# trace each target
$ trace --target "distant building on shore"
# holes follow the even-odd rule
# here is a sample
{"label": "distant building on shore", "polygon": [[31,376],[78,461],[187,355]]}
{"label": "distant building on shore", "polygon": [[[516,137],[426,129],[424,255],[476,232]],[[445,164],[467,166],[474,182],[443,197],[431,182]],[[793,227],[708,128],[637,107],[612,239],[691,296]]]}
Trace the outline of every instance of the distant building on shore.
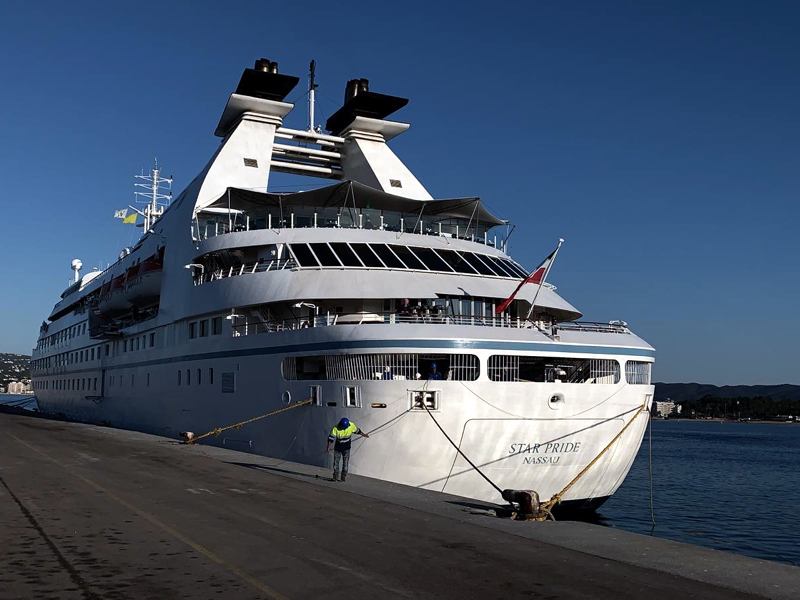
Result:
{"label": "distant building on shore", "polygon": [[14,381],[8,384],[7,388],[6,393],[11,394],[22,394],[31,392],[32,390],[30,383],[26,383]]}
{"label": "distant building on shore", "polygon": [[679,416],[682,408],[681,405],[669,399],[665,401],[654,401],[652,407],[652,414],[661,418],[674,417]]}

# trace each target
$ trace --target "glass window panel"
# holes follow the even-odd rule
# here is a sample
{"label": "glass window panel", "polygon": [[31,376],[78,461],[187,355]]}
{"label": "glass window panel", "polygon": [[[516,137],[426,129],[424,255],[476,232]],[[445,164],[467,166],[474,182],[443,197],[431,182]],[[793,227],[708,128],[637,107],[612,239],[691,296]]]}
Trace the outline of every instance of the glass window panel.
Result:
{"label": "glass window panel", "polygon": [[481,256],[473,253],[463,253],[467,256],[470,263],[477,268],[480,273],[484,275],[498,275],[505,276],[504,274],[498,273],[498,270],[488,261],[484,262]]}
{"label": "glass window panel", "polygon": [[370,246],[374,252],[378,255],[385,265],[390,268],[396,268],[403,269],[406,267],[385,244],[370,244]]}
{"label": "glass window panel", "polygon": [[330,246],[337,255],[343,265],[348,266],[359,267],[363,266],[351,248],[345,243],[331,243]]}
{"label": "glass window panel", "polygon": [[378,257],[369,247],[366,243],[351,243],[351,248],[354,250],[366,267],[382,267],[384,266]]}
{"label": "glass window panel", "polygon": [[508,259],[502,259],[504,263],[509,268],[517,275],[522,278],[526,278],[529,273],[527,272],[519,265],[512,260]]}
{"label": "glass window panel", "polygon": [[409,269],[427,270],[423,263],[417,257],[408,247],[396,245],[391,245],[390,247],[395,253],[405,264]]}
{"label": "glass window panel", "polygon": [[448,250],[436,250],[437,254],[453,269],[458,273],[475,274],[478,272],[465,261],[461,255],[454,251]]}
{"label": "glass window panel", "polygon": [[314,253],[322,265],[323,266],[341,266],[335,255],[328,245],[325,243],[312,243],[310,245]]}
{"label": "glass window panel", "polygon": [[290,247],[291,251],[294,255],[301,267],[319,266],[319,264],[309,249],[307,244],[291,244]]}
{"label": "glass window panel", "polygon": [[414,252],[424,263],[430,270],[450,272],[451,270],[443,260],[432,250],[428,248],[414,248]]}
{"label": "glass window panel", "polygon": [[511,270],[504,265],[501,261],[494,257],[490,256],[482,256],[482,258],[487,259],[492,262],[501,273],[501,276],[508,277],[518,277]]}

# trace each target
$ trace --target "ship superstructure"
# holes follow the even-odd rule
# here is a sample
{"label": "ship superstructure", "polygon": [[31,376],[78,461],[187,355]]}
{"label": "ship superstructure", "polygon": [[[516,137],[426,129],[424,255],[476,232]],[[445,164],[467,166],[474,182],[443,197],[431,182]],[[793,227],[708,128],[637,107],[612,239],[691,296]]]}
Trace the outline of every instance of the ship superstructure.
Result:
{"label": "ship superstructure", "polygon": [[[203,170],[166,210],[151,209],[140,240],[105,271],[76,276],[44,323],[32,359],[32,373],[39,406],[52,413],[175,437],[183,430],[206,431],[311,397],[313,403],[211,440],[230,448],[324,466],[324,437],[343,415],[375,435],[354,445],[350,470],[358,474],[500,503],[498,492],[463,458],[467,457],[500,488],[535,489],[543,498],[560,491],[633,420],[637,418],[563,498],[577,507],[596,507],[620,486],[640,445],[653,392],[650,377],[654,350],[623,323],[578,323],[581,314],[550,285],[524,285],[504,313],[494,311],[529,273],[507,253],[507,222],[492,214],[477,197],[435,200],[386,144],[410,125],[388,119],[407,99],[371,92],[366,79],[348,81],[343,107],[328,119],[323,134],[310,117],[307,131],[288,128],[282,122],[294,107],[284,100],[299,79],[278,73],[277,64],[263,58],[244,73],[215,130],[222,144]],[[328,178],[332,184],[308,191],[282,194],[268,191],[271,172]],[[434,362],[443,379],[429,379]]]}

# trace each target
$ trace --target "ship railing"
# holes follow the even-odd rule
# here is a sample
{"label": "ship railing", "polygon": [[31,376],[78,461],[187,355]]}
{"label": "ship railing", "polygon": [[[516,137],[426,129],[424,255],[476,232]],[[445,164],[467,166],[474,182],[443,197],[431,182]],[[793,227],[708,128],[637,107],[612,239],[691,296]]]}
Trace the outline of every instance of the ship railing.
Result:
{"label": "ship railing", "polygon": [[226,216],[222,219],[211,217],[194,221],[192,234],[196,241],[200,241],[229,233],[235,233],[259,230],[271,230],[312,228],[359,229],[437,236],[474,242],[500,249],[503,243],[496,235],[490,236],[489,231],[493,227],[483,227],[447,218],[430,222],[416,217],[367,209],[355,213],[332,211],[319,212],[310,209],[302,213],[266,214],[244,210],[232,210],[230,217]]}
{"label": "ship railing", "polygon": [[207,270],[198,275],[194,279],[194,284],[197,285],[240,275],[297,268],[298,264],[293,258],[278,260],[261,260],[254,262]]}
{"label": "ship railing", "polygon": [[630,331],[624,321],[612,321],[607,323],[601,322],[592,322],[588,321],[584,322],[579,321],[571,322],[558,323],[555,328],[561,331],[597,332],[602,333],[607,333],[630,334]]}
{"label": "ship railing", "polygon": [[568,322],[551,325],[541,321],[534,321],[521,318],[513,318],[508,315],[457,315],[435,310],[414,313],[380,312],[330,313],[304,317],[267,320],[242,316],[237,316],[232,326],[234,336],[281,332],[309,328],[342,325],[402,325],[406,324],[429,325],[452,325],[537,330],[552,338],[563,331],[598,332],[620,334],[630,334],[630,330],[621,322],[602,323],[598,322]]}
{"label": "ship railing", "polygon": [[536,324],[522,319],[499,316],[456,315],[431,312],[426,314],[411,314],[360,312],[354,313],[332,313],[306,317],[268,320],[248,318],[241,316],[235,318],[232,327],[234,336],[281,332],[308,328],[341,325],[401,325],[405,324],[440,325],[453,325],[526,329],[537,329]]}

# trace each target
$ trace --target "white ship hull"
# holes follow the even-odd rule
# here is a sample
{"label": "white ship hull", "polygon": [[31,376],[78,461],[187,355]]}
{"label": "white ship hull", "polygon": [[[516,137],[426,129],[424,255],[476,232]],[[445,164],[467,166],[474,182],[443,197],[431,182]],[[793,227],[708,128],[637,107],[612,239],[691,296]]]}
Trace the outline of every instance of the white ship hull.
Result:
{"label": "white ship hull", "polygon": [[[354,443],[350,465],[354,474],[500,503],[499,493],[472,469],[439,429],[431,415],[471,461],[499,488],[532,489],[545,499],[560,491],[604,449],[630,420],[636,421],[564,497],[565,502],[581,504],[601,501],[613,494],[623,481],[640,445],[654,388],[650,385],[571,383],[496,382],[484,376],[475,381],[369,380],[353,381],[286,381],[280,371],[285,347],[300,347],[306,355],[317,347],[329,348],[337,336],[344,353],[356,338],[360,353],[381,352],[402,342],[404,351],[439,352],[451,341],[442,338],[434,349],[389,337],[368,341],[368,325],[310,329],[208,341],[202,351],[194,344],[195,356],[179,353],[190,349],[188,344],[172,354],[148,349],[121,359],[107,360],[103,357],[78,374],[79,387],[93,386],[95,379],[111,381],[107,373],[115,373],[113,386],[101,391],[80,389],[66,392],[40,390],[36,395],[43,410],[81,420],[175,437],[186,429],[198,434],[247,419],[308,398],[312,385],[321,387],[321,405],[303,406],[209,439],[208,443],[285,460],[330,467],[330,457],[325,451],[326,437],[335,423],[344,415],[372,436]],[[438,405],[434,411],[410,410],[413,391],[439,392]],[[477,339],[470,343],[481,364],[509,343]],[[586,354],[593,348],[576,346],[556,355],[600,356],[626,362],[630,354]],[[360,407],[344,407],[344,387],[358,386]],[[219,387],[222,373],[235,373],[235,391],[220,395]],[[388,335],[424,327],[402,326],[380,327]],[[562,394],[564,399],[553,408],[550,398]]]}

